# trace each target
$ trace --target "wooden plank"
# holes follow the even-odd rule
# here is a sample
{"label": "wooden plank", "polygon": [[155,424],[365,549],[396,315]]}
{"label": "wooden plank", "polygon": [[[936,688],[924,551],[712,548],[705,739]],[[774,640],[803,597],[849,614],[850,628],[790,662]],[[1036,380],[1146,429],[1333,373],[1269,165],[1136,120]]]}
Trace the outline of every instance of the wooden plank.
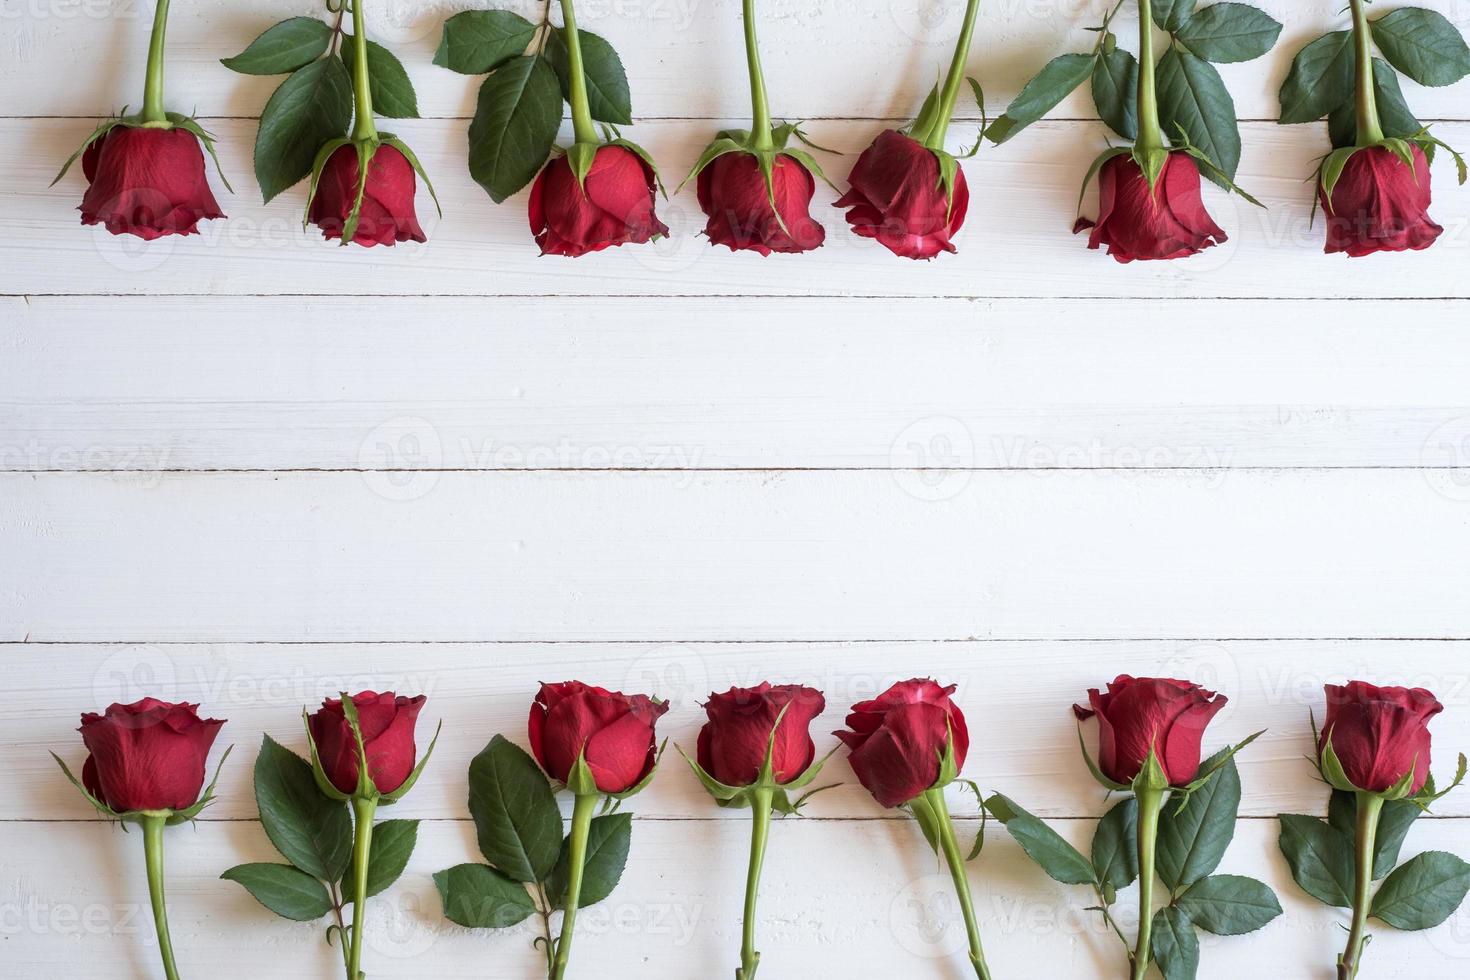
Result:
{"label": "wooden plank", "polygon": [[[0,299],[0,467],[6,470],[726,468],[826,467],[1093,468],[1208,468],[1267,466],[1465,466],[1461,438],[1470,432],[1470,343],[1457,305],[1420,304],[1408,318],[1396,302],[1333,301],[1283,323],[1273,301],[910,301],[901,312],[863,300],[577,299],[529,305],[514,299],[385,299],[357,310],[349,326],[315,300],[291,298],[162,299],[106,298]],[[1330,369],[1303,370],[1330,348]]]}
{"label": "wooden plank", "polygon": [[[299,711],[347,687],[429,695],[419,729],[424,744],[441,718],[445,730],[424,777],[394,815],[438,819],[467,817],[464,782],[470,759],[498,732],[525,746],[526,715],[539,682],[578,678],[614,689],[655,694],[671,703],[659,732],[692,754],[709,692],[769,681],[803,683],[826,692],[828,711],[811,726],[819,753],[833,748],[849,706],[908,676],[933,676],[958,685],[957,701],[969,719],[974,739],[965,772],[989,792],[1003,791],[1046,816],[1100,816],[1110,803],[1084,767],[1070,705],[1118,674],[1185,677],[1219,690],[1231,699],[1208,733],[1210,751],[1267,729],[1239,758],[1246,792],[1241,811],[1252,816],[1323,811],[1326,797],[1306,757],[1311,751],[1310,711],[1323,717],[1323,684],[1357,678],[1432,689],[1447,709],[1435,722],[1435,769],[1448,781],[1458,751],[1470,748],[1470,644],[1411,642],[1131,642],[1096,643],[654,644],[342,645],[7,645],[1,648],[14,704],[0,719],[0,744],[8,745],[10,790],[0,801],[0,819],[84,817],[90,812],[48,756],[54,750],[76,768],[86,757],[75,730],[79,713],[148,696],[201,703],[210,716],[229,719],[218,746],[237,745],[223,773],[211,820],[255,817],[250,775],[262,733],[305,753]],[[713,806],[671,746],[659,775],[634,806],[639,814],[662,819],[746,819]],[[828,764],[821,781],[845,784],[815,797],[806,813],[819,818],[875,818],[884,814],[856,782],[841,750]],[[1434,807],[1437,815],[1470,815],[1470,793],[1453,793]]]}
{"label": "wooden plank", "polygon": [[[304,188],[285,194],[269,207],[259,205],[249,162],[255,124],[238,120],[210,121],[220,137],[223,162],[240,193],[223,197],[229,220],[210,223],[199,236],[147,244],[76,224],[82,177],[77,173],[47,189],[57,165],[90,130],[87,121],[33,119],[0,121],[0,194],[12,202],[0,221],[5,240],[26,243],[11,257],[3,291],[8,294],[96,294],[519,295],[800,295],[1050,297],[1468,297],[1463,189],[1455,187],[1452,166],[1435,168],[1436,214],[1450,231],[1428,252],[1374,258],[1370,276],[1358,262],[1321,254],[1321,227],[1312,228],[1309,178],[1326,146],[1321,134],[1306,128],[1248,123],[1241,183],[1271,208],[1263,211],[1208,187],[1208,203],[1232,241],[1186,261],[1119,266],[1071,234],[1079,184],[1106,137],[1097,123],[1046,123],[1022,143],[987,152],[967,166],[976,192],[959,255],[930,263],[909,262],[849,233],[823,185],[813,207],[830,232],[827,246],[809,256],[768,258],[714,248],[697,235],[705,223],[689,190],[660,207],[673,236],[655,245],[615,249],[576,263],[539,257],[525,224],[524,195],[496,208],[466,174],[463,121],[411,121],[395,128],[415,147],[448,210],[437,220],[426,194],[418,202],[430,242],[369,251],[330,244],[299,227]],[[664,120],[634,127],[629,134],[650,148],[671,181],[686,173],[718,123]],[[873,138],[881,123],[850,122],[823,127],[831,145],[855,151]],[[1435,131],[1448,142],[1470,143],[1470,124],[1449,124]],[[834,181],[845,181],[847,161],[827,157]],[[323,306],[323,316],[346,316],[339,306]]]}

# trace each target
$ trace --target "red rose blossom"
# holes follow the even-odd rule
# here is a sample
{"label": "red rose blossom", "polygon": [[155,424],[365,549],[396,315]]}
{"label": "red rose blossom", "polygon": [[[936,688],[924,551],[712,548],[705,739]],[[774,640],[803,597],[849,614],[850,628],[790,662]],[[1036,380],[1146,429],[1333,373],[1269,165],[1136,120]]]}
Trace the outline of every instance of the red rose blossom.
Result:
{"label": "red rose blossom", "polygon": [[196,234],[199,220],[225,217],[209,188],[200,140],[185,128],[150,128],[118,124],[87,146],[82,157],[83,172],[89,184],[79,208],[83,225],[102,224],[113,235],[130,234],[148,240],[175,234]]}
{"label": "red rose blossom", "polygon": [[658,719],[669,709],[667,703],[659,703],[643,695],[630,696],[574,681],[556,684],[542,684],[529,714],[529,738],[535,758],[552,778],[566,784],[579,757],[584,757],[599,790],[608,794],[624,793],[638,785],[652,772],[657,761],[655,727]]}
{"label": "red rose blossom", "polygon": [[[416,763],[415,724],[426,699],[423,695],[412,698],[398,696],[391,692],[379,693],[368,691],[350,696],[358,717],[372,782],[379,793],[387,794],[398,790],[412,773]],[[358,747],[340,699],[326,699],[316,713],[309,716],[308,724],[323,770],[334,787],[342,793],[351,794],[358,788],[359,766]]]}
{"label": "red rose blossom", "polygon": [[[415,211],[416,175],[413,166],[400,150],[388,144],[380,144],[368,164],[368,177],[352,242],[361,246],[388,245],[410,240],[420,242],[427,240],[417,220]],[[324,239],[340,240],[357,198],[359,186],[358,149],[349,142],[335,150],[324,164],[309,210],[309,221],[321,227]]]}
{"label": "red rose blossom", "polygon": [[1107,777],[1117,783],[1129,784],[1138,776],[1152,749],[1172,786],[1182,787],[1195,779],[1200,769],[1202,737],[1210,721],[1229,700],[1188,681],[1159,678],[1136,678],[1122,674],[1109,684],[1106,694],[1096,689],[1089,691],[1090,709],[1074,704],[1075,715],[1082,721],[1096,714],[1100,725],[1098,766]]}
{"label": "red rose blossom", "polygon": [[933,680],[917,679],[897,683],[877,699],[854,705],[845,722],[851,730],[834,733],[850,748],[850,762],[860,782],[885,807],[892,808],[907,803],[934,786],[940,776],[941,761],[952,733],[956,768],[962,768],[970,745],[964,715],[951,699],[955,686],[942,687]]}
{"label": "red rose blossom", "polygon": [[111,704],[104,714],[83,713],[79,730],[89,754],[81,774],[86,790],[116,812],[184,810],[196,803],[203,789],[208,754],[224,720],[200,719],[195,704],[165,702],[149,697],[129,705]]}
{"label": "red rose blossom", "polygon": [[764,256],[773,252],[798,253],[821,247],[826,231],[810,216],[809,207],[815,191],[815,177],[798,159],[782,154],[775,156],[769,188],[757,156],[746,152],[729,152],[716,157],[697,176],[697,195],[701,208],[708,218],[705,233],[713,245],[724,245],[733,250],[752,250]]}
{"label": "red rose blossom", "polygon": [[936,155],[921,143],[891,128],[881,133],[859,157],[849,177],[850,190],[835,203],[835,207],[850,209],[845,217],[856,234],[875,239],[897,255],[914,259],[932,259],[941,252],[956,252],[951,240],[964,222],[970,197],[962,168],[956,168],[952,199],[945,189]]}
{"label": "red rose blossom", "polygon": [[1079,221],[1076,230],[1091,228],[1089,249],[1108,246],[1108,254],[1123,264],[1137,260],[1166,260],[1186,257],[1227,241],[1226,233],[1214,222],[1202,203],[1199,167],[1189,153],[1171,152],[1167,162],[1152,191],[1142,170],[1129,154],[1114,155],[1103,165],[1099,173],[1100,209],[1096,222]]}
{"label": "red rose blossom", "polygon": [[1411,143],[1414,165],[1411,169],[1393,151],[1381,146],[1370,146],[1353,154],[1344,167],[1329,199],[1319,180],[1318,196],[1326,218],[1326,252],[1359,257],[1382,251],[1422,250],[1432,246],[1444,230],[1427,215],[1431,200],[1430,166],[1422,147]]}
{"label": "red rose blossom", "polygon": [[1327,715],[1320,735],[1319,752],[1325,752],[1329,740],[1348,780],[1361,791],[1384,792],[1394,787],[1412,768],[1414,773],[1409,796],[1419,792],[1428,780],[1432,742],[1427,723],[1444,708],[1431,692],[1422,688],[1382,687],[1355,680],[1344,686],[1326,684]]}
{"label": "red rose blossom", "polygon": [[542,169],[532,188],[528,209],[531,229],[543,253],[574,257],[625,244],[643,244],[670,231],[655,214],[655,174],[650,165],[631,149],[616,145],[600,146],[581,187],[565,155],[552,160]]}
{"label": "red rose blossom", "polygon": [[790,783],[805,773],[815,760],[815,746],[808,729],[812,721],[826,708],[822,692],[798,685],[774,686],[764,681],[756,688],[732,688],[723,694],[712,694],[705,706],[708,720],[699,733],[697,752],[699,765],[719,782],[735,788],[755,784],[770,752],[774,777],[778,784]]}

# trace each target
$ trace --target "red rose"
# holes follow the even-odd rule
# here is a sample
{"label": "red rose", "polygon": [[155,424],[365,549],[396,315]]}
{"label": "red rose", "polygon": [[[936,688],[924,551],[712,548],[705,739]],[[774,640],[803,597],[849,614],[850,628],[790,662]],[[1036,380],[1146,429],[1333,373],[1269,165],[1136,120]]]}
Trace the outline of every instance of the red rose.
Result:
{"label": "red rose", "polygon": [[170,234],[196,234],[199,220],[225,217],[211,192],[205,172],[205,161],[198,137],[183,128],[151,128],[117,125],[86,147],[82,160],[84,174],[89,183],[80,206],[83,225],[103,224],[112,235],[132,234],[149,241]]}
{"label": "red rose", "polygon": [[566,156],[555,158],[544,167],[534,183],[529,200],[530,227],[543,253],[575,257],[628,243],[643,244],[670,231],[655,215],[655,175],[653,169],[636,153],[621,145],[604,145],[599,148],[580,188]]}
{"label": "red rose", "polygon": [[196,704],[172,704],[149,697],[132,704],[111,704],[104,714],[83,713],[79,731],[90,754],[83,768],[82,781],[88,792],[117,812],[185,810],[197,801],[204,785],[207,756],[224,720],[200,719]]}
{"label": "red rose", "polygon": [[1171,786],[1184,786],[1195,779],[1200,769],[1202,737],[1210,721],[1229,700],[1188,681],[1119,675],[1104,694],[1096,689],[1089,691],[1090,710],[1075,704],[1074,711],[1080,720],[1097,715],[1100,726],[1098,766],[1114,783],[1129,784],[1138,776],[1152,748]]}
{"label": "red rose", "polygon": [[1111,157],[1099,173],[1100,211],[1097,222],[1079,221],[1076,230],[1092,229],[1088,248],[1108,247],[1108,254],[1123,263],[1139,260],[1166,260],[1186,257],[1228,240],[1224,231],[1217,226],[1202,204],[1199,168],[1193,158],[1183,152],[1172,152],[1152,191],[1139,165],[1127,153]]}
{"label": "red rose", "polygon": [[815,178],[801,162],[784,154],[775,156],[770,188],[755,155],[745,152],[728,152],[714,159],[698,174],[697,191],[700,206],[709,219],[704,232],[711,242],[735,250],[751,250],[766,256],[773,252],[798,253],[821,247],[826,232],[809,214],[809,206],[815,191]]}
{"label": "red rose", "polygon": [[895,130],[885,130],[859,157],[849,177],[850,189],[834,206],[850,209],[845,217],[856,234],[874,239],[899,256],[915,259],[932,259],[942,251],[955,252],[951,239],[964,222],[970,197],[962,168],[956,168],[952,201],[945,191],[936,155],[921,143]]}
{"label": "red rose", "polygon": [[1415,773],[1409,796],[1420,792],[1428,777],[1432,742],[1427,722],[1444,709],[1431,692],[1419,688],[1381,687],[1354,680],[1345,686],[1326,685],[1327,715],[1320,736],[1319,752],[1324,752],[1329,739],[1349,781],[1360,790],[1382,793],[1394,787],[1412,768]]}
{"label": "red rose", "polygon": [[[425,242],[426,237],[417,221],[415,209],[416,175],[412,165],[400,150],[388,144],[380,144],[371,158],[353,243],[368,247],[379,244],[390,246],[405,241]],[[349,142],[334,151],[323,166],[315,194],[309,206],[309,221],[320,227],[324,238],[339,241],[356,202],[359,188],[358,149]]]}
{"label": "red rose", "polygon": [[809,732],[810,723],[826,708],[822,692],[798,685],[773,686],[766,681],[754,688],[733,688],[723,694],[712,694],[705,708],[709,720],[700,731],[697,750],[699,765],[719,782],[732,787],[748,786],[756,782],[770,752],[776,783],[787,784],[805,773],[815,760],[815,746]]}
{"label": "red rose", "polygon": [[[406,781],[416,765],[415,723],[426,699],[423,695],[412,698],[368,691],[350,696],[356,709],[373,785],[383,794],[395,792]],[[342,793],[351,794],[358,788],[359,767],[358,748],[340,699],[327,699],[308,722],[323,770],[334,787]]]}
{"label": "red rose", "polygon": [[1381,251],[1423,250],[1431,246],[1443,232],[1443,228],[1432,221],[1427,213],[1431,202],[1430,167],[1422,147],[1411,143],[1415,163],[1412,169],[1387,147],[1371,146],[1351,155],[1329,199],[1319,181],[1318,194],[1327,222],[1325,252],[1330,253],[1344,252],[1355,258]]}
{"label": "red rose", "polygon": [[642,695],[629,696],[574,681],[557,684],[542,684],[529,715],[529,737],[533,753],[547,773],[558,782],[567,782],[579,756],[584,756],[599,791],[609,794],[623,793],[638,785],[652,772],[658,758],[654,728],[669,706]]}
{"label": "red rose", "polygon": [[933,680],[916,679],[897,683],[877,699],[855,705],[845,721],[851,730],[834,733],[849,747],[851,764],[862,785],[885,807],[897,807],[912,800],[935,785],[940,776],[941,761],[952,733],[956,767],[962,769],[970,743],[963,713],[950,699],[956,686],[941,687]]}

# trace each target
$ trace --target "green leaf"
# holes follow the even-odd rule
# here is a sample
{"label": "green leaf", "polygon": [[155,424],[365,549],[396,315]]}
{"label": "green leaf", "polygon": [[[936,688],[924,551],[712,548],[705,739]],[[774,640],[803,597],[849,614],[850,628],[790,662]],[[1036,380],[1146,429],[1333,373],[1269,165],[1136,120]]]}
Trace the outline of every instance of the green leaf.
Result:
{"label": "green leaf", "polygon": [[[631,813],[615,813],[593,818],[589,832],[583,878],[578,907],[585,908],[598,903],[609,897],[618,883],[625,868],[631,842]],[[555,868],[547,884],[549,895],[554,906],[561,907],[565,901],[570,871],[569,836],[564,842]]]}
{"label": "green leaf", "polygon": [[1241,3],[1221,2],[1204,8],[1195,13],[1178,31],[1177,39],[1200,58],[1217,63],[1232,63],[1249,61],[1263,56],[1274,46],[1283,28],[1282,24],[1256,7]]}
{"label": "green leaf", "polygon": [[[1374,880],[1382,880],[1397,866],[1403,843],[1412,825],[1423,812],[1417,804],[1407,800],[1385,801],[1380,817],[1376,837]],[[1329,808],[1329,823],[1351,841],[1356,835],[1356,794],[1343,791],[1333,791]]]}
{"label": "green leaf", "polygon": [[1279,97],[1282,109],[1279,122],[1283,124],[1316,122],[1336,107],[1353,98],[1356,73],[1351,31],[1340,31],[1328,34],[1310,43],[1299,52],[1283,85]]}
{"label": "green leaf", "polygon": [[[371,897],[381,893],[393,884],[401,875],[405,869],[416,844],[418,820],[390,820],[374,825],[369,859],[366,896]],[[345,880],[355,881],[355,864],[349,867]]]}
{"label": "green leaf", "polygon": [[1458,30],[1443,14],[1425,8],[1403,7],[1371,22],[1372,38],[1390,63],[1420,84],[1436,87],[1449,85],[1470,74],[1470,48]]}
{"label": "green leaf", "polygon": [[1175,904],[1196,925],[1216,935],[1227,936],[1242,935],[1262,928],[1282,913],[1282,909],[1272,889],[1256,879],[1231,875],[1216,875],[1198,881],[1176,900]]}
{"label": "green leaf", "polygon": [[1092,76],[1094,60],[1093,54],[1067,54],[1053,60],[1045,66],[1039,74],[1028,82],[1003,115],[986,129],[985,136],[997,144],[1004,143],[1027,126],[1041,119],[1072,92]]}
{"label": "green leaf", "polygon": [[1172,48],[1159,60],[1158,83],[1161,121],[1166,134],[1182,127],[1190,143],[1201,150],[1232,180],[1237,172],[1241,154],[1241,141],[1234,102],[1215,66],[1191,53],[1178,48]]}
{"label": "green leaf", "polygon": [[471,928],[506,928],[516,925],[535,913],[536,908],[525,887],[486,865],[463,864],[432,875],[443,902],[445,917],[457,924]]}
{"label": "green leaf", "polygon": [[414,87],[401,61],[381,44],[368,40],[366,45],[367,59],[370,75],[370,93],[374,111],[378,115],[385,118],[418,118],[418,109]]}
{"label": "green leaf", "polygon": [[985,809],[1004,824],[1026,853],[1053,879],[1066,884],[1094,884],[1098,879],[1091,863],[1069,843],[1038,818],[1018,806],[1003,795],[996,794],[984,802]]}
{"label": "green leaf", "polygon": [[1137,108],[1137,79],[1139,67],[1136,58],[1126,50],[1114,47],[1098,57],[1092,73],[1092,94],[1100,116],[1119,136],[1129,140],[1136,140],[1138,131]]}
{"label": "green leaf", "polygon": [[[600,36],[584,30],[578,30],[590,111],[594,120],[620,125],[631,125],[631,96],[625,71],[618,55],[610,43]],[[564,99],[570,99],[570,85],[569,62],[562,29],[557,29],[553,33],[546,47],[546,56],[555,69]]]}
{"label": "green leaf", "polygon": [[1154,0],[1151,5],[1153,20],[1158,28],[1172,33],[1178,31],[1191,18],[1197,0]]}
{"label": "green leaf", "polygon": [[[1388,63],[1375,57],[1375,89],[1381,124],[1386,138],[1409,138],[1421,132],[1425,128],[1410,109],[1403,94],[1397,74]],[[1353,146],[1356,142],[1356,100],[1351,98],[1331,113],[1329,120],[1329,132],[1334,147]]]}
{"label": "green leaf", "polygon": [[323,883],[305,872],[289,865],[269,863],[252,863],[234,867],[222,873],[221,878],[240,884],[259,902],[274,913],[295,921],[316,921],[333,910],[332,902]]}
{"label": "green leaf", "polygon": [[274,92],[262,113],[254,151],[254,168],[264,201],[268,202],[309,174],[318,149],[327,141],[344,135],[351,121],[354,103],[350,77],[341,59],[334,56],[314,61],[290,75]]}
{"label": "green leaf", "polygon": [[329,882],[340,881],[351,859],[353,830],[347,804],[326,798],[318,789],[309,764],[303,759],[278,744],[266,735],[254,768],[254,788],[262,824],[273,845],[293,865],[312,877]]}
{"label": "green leaf", "polygon": [[1160,878],[1173,892],[1189,886],[1211,874],[1219,865],[1235,833],[1242,786],[1233,758],[1189,798],[1181,812],[1173,801],[1166,803],[1161,815],[1157,849],[1157,867]]}
{"label": "green leaf", "polygon": [[1092,862],[1098,880],[1116,890],[1126,887],[1138,878],[1137,800],[1130,796],[1114,806],[1100,821],[1092,845]]}
{"label": "green leaf", "polygon": [[543,57],[519,56],[507,61],[484,81],[480,90],[475,115],[469,127],[469,168],[472,176],[498,204],[513,195],[533,179],[549,155],[562,118],[562,98],[555,72]]}
{"label": "green leaf", "polygon": [[333,35],[332,29],[324,22],[314,17],[294,17],[274,25],[259,36],[240,55],[220,60],[224,66],[236,72],[255,75],[272,75],[292,72],[314,61],[326,52]]}
{"label": "green leaf", "polygon": [[1329,906],[1350,908],[1355,887],[1355,863],[1352,840],[1316,817],[1294,814],[1281,814],[1280,818],[1281,828],[1279,843],[1296,882],[1306,892]]}
{"label": "green leaf", "polygon": [[537,26],[517,14],[501,10],[469,10],[454,15],[445,22],[440,44],[432,63],[460,73],[473,75],[489,73],[517,55],[523,54],[535,36]]}
{"label": "green leaf", "polygon": [[1195,980],[1199,964],[1199,944],[1193,925],[1187,915],[1177,907],[1171,906],[1160,910],[1154,915],[1151,944],[1151,951],[1156,965],[1166,980]]}
{"label": "green leaf", "polygon": [[544,881],[557,863],[562,841],[562,819],[546,776],[527,753],[498,734],[472,761],[469,770],[469,809],[476,825],[479,848],[489,863],[513,880],[531,883]]}
{"label": "green leaf", "polygon": [[1461,905],[1470,889],[1470,864],[1447,852],[1432,851],[1417,855],[1388,876],[1374,897],[1370,914],[1396,928],[1407,930],[1420,930],[1435,927],[1447,920]]}

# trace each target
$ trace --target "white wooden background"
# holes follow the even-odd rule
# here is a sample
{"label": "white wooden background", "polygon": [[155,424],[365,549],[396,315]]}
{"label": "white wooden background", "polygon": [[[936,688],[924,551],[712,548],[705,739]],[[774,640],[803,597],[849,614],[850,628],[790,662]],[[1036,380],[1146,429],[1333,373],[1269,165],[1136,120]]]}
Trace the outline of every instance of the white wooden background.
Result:
{"label": "white wooden background", "polygon": [[[464,134],[478,83],[430,65],[441,22],[459,3],[370,2],[370,25],[408,64],[425,118],[395,126],[417,149],[449,210],[441,221],[421,197],[429,243],[386,250],[339,249],[299,231],[300,190],[262,207],[248,165],[256,115],[276,80],[238,77],[216,63],[277,19],[318,10],[306,0],[174,1],[169,100],[213,128],[237,192],[201,237],[140,246],[77,225],[80,177],[46,183],[99,116],[138,99],[149,17],[143,0],[3,0],[0,53],[0,634],[5,661],[0,731],[0,959],[8,977],[156,978],[139,843],[99,824],[52,767],[48,749],[80,762],[77,712],[147,694],[204,701],[238,746],[209,819],[169,837],[173,933],[185,976],[317,978],[341,971],[318,928],[273,918],[218,872],[272,854],[254,817],[248,768],[263,730],[299,747],[299,706],[348,686],[423,691],[447,732],[427,776],[399,811],[426,821],[410,872],[372,906],[370,976],[523,979],[538,973],[530,932],[472,933],[443,923],[429,873],[476,857],[462,784],[468,760],[494,732],[520,733],[536,681],[573,677],[671,698],[663,732],[692,746],[707,692],[768,677],[818,684],[830,699],[818,733],[838,728],[845,706],[915,673],[955,680],[976,737],[968,774],[1027,803],[1084,843],[1104,805],[1078,758],[1068,705],[1118,671],[1188,675],[1230,694],[1212,743],[1271,729],[1243,758],[1246,818],[1225,867],[1271,881],[1286,913],[1256,937],[1207,941],[1202,977],[1329,978],[1343,918],[1297,892],[1275,847],[1275,813],[1324,808],[1307,762],[1307,716],[1324,682],[1353,676],[1434,687],[1448,708],[1437,726],[1440,768],[1470,742],[1470,196],[1438,167],[1435,214],[1449,231],[1432,252],[1354,262],[1322,256],[1305,183],[1324,133],[1270,122],[1292,50],[1334,24],[1340,0],[1264,0],[1287,27],[1278,53],[1225,71],[1245,121],[1242,181],[1270,211],[1207,192],[1231,243],[1187,262],[1120,267],[1068,236],[1078,180],[1105,137],[1079,97],[1030,134],[967,164],[975,197],[959,255],[915,265],[854,239],[819,190],[829,245],[813,256],[763,259],[708,247],[691,195],[661,205],[674,239],[573,262],[536,257],[520,198],[496,208],[465,173]],[[775,829],[760,926],[768,978],[963,977],[968,969],[948,885],[911,823],[876,809],[839,758],[831,770],[849,783]],[[746,823],[713,807],[675,760],[640,799],[633,860],[615,898],[584,916],[573,968],[579,977],[727,977],[738,943]],[[849,152],[915,108],[958,30],[957,0],[762,0],[762,35],[776,110]],[[614,39],[631,70],[638,138],[677,178],[714,131],[747,111],[735,0],[607,0],[583,4],[583,24]],[[1078,891],[1051,884],[999,830],[972,875],[997,978],[1118,976],[1119,952]],[[1089,46],[1101,0],[987,0],[972,65],[998,110],[1047,57]],[[1470,966],[1470,911],[1427,934],[1379,933],[1365,978],[1461,978]],[[1470,83],[1431,92],[1406,83],[1413,104],[1448,141],[1470,146]],[[1470,851],[1470,791],[1418,825],[1409,848]],[[1427,0],[1468,28],[1470,2]],[[839,180],[852,159],[822,158]]]}

